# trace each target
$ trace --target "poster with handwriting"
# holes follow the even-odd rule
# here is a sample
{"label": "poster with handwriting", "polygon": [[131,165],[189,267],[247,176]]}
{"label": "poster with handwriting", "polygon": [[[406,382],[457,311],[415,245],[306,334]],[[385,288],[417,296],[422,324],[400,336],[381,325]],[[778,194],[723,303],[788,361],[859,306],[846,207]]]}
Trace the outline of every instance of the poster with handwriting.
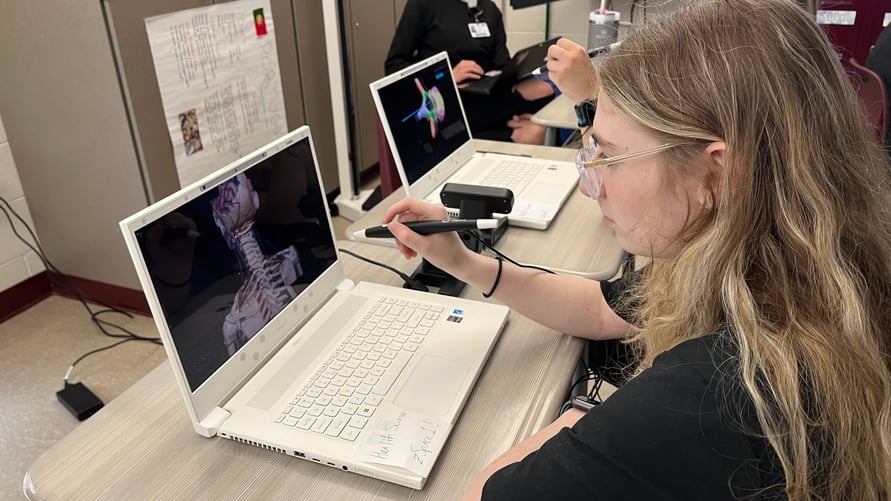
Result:
{"label": "poster with handwriting", "polygon": [[401,467],[422,476],[427,476],[442,449],[446,438],[451,430],[451,424],[406,411],[397,410],[387,414],[382,414],[376,418],[354,452],[354,458],[363,461]]}
{"label": "poster with handwriting", "polygon": [[285,134],[287,127],[272,13],[269,0],[237,0],[146,18],[145,24],[180,182],[184,187]]}

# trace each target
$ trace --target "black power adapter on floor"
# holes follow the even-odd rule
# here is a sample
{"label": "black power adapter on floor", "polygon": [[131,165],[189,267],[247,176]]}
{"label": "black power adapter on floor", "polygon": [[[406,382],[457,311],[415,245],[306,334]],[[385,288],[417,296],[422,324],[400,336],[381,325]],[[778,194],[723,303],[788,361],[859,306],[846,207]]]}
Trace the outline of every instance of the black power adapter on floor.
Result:
{"label": "black power adapter on floor", "polygon": [[58,399],[79,421],[83,421],[102,408],[104,404],[94,393],[81,383],[70,384],[66,380],[64,388],[56,393]]}

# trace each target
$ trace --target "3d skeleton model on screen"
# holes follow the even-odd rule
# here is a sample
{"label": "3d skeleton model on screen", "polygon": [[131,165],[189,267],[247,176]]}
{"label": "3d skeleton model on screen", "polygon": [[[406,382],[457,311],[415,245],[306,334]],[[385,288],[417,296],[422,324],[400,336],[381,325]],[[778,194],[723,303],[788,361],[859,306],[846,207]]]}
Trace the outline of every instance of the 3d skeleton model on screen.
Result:
{"label": "3d skeleton model on screen", "polygon": [[248,268],[243,273],[244,281],[237,294],[231,309],[224,322],[223,329],[224,342],[230,355],[234,353],[258,332],[260,328],[287,305],[297,295],[290,285],[303,273],[297,251],[292,245],[268,256],[263,254],[254,225],[254,217],[259,207],[259,198],[250,181],[242,174],[219,187],[219,196],[211,201],[214,220],[231,248],[238,253],[241,264]]}

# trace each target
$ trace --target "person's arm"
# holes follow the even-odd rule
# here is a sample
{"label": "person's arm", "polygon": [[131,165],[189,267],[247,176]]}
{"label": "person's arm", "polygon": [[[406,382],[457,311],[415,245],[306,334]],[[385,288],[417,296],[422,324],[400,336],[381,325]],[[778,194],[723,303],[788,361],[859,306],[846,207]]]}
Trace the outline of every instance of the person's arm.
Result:
{"label": "person's arm", "polygon": [[447,218],[444,207],[410,198],[406,198],[397,202],[388,209],[383,222],[388,224],[404,257],[410,258],[421,255],[436,266],[484,293],[492,292],[491,297],[521,314],[545,326],[563,333],[591,339],[611,339],[628,336],[635,329],[612,310],[603,295],[599,282],[582,278],[552,274],[502,261],[499,275],[499,262],[495,259],[470,251],[454,232],[423,236],[417,234],[398,222],[397,217],[404,222],[416,220],[439,220]]}
{"label": "person's arm", "polygon": [[530,78],[526,78],[514,85],[513,90],[521,95],[526,101],[533,101],[554,95],[555,93],[551,85],[542,79]]}
{"label": "person's arm", "polygon": [[[510,138],[514,143],[540,145],[544,144],[546,129],[544,126],[532,122],[532,114],[526,113],[521,115],[515,115],[507,122],[507,126],[512,129]],[[525,99],[529,99],[524,96]]]}
{"label": "person's arm", "polygon": [[539,449],[544,443],[555,435],[563,428],[571,427],[585,414],[581,411],[574,409],[570,409],[559,417],[553,422],[533,435],[516,445],[485,468],[472,482],[463,496],[461,501],[474,501],[480,499],[483,487],[491,475],[506,466],[520,461],[529,454]]}
{"label": "person's arm", "polygon": [[585,48],[578,44],[565,38],[561,38],[548,49],[548,59],[547,66],[549,79],[565,94],[576,103],[596,98],[599,92],[599,82],[596,70]]}
{"label": "person's arm", "polygon": [[657,357],[652,366],[627,382],[607,399],[577,419],[578,413],[561,418],[538,436],[512,450],[477,478],[466,498],[482,495],[484,500],[537,501],[544,499],[703,499],[714,500],[762,497],[774,499],[784,486],[782,471],[775,457],[764,453],[762,447],[770,447],[760,432],[754,407],[734,369],[738,370],[738,354],[730,337],[721,342],[717,333],[685,342]]}
{"label": "person's arm", "polygon": [[416,53],[422,43],[427,27],[424,18],[424,11],[420,0],[408,0],[396,28],[385,63],[385,73],[390,74],[408,66],[412,64]]}

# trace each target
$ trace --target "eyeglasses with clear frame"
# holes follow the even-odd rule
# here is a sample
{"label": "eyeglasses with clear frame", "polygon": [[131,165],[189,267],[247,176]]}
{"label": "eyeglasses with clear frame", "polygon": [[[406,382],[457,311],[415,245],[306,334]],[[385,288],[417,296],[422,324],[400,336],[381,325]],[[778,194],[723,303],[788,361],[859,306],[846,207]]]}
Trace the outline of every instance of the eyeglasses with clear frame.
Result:
{"label": "eyeglasses with clear frame", "polygon": [[603,175],[603,167],[623,161],[664,151],[679,145],[667,143],[635,153],[606,157],[595,158],[598,147],[592,136],[590,139],[588,148],[581,148],[577,151],[576,160],[576,166],[583,186],[592,199],[597,200],[601,194]]}

